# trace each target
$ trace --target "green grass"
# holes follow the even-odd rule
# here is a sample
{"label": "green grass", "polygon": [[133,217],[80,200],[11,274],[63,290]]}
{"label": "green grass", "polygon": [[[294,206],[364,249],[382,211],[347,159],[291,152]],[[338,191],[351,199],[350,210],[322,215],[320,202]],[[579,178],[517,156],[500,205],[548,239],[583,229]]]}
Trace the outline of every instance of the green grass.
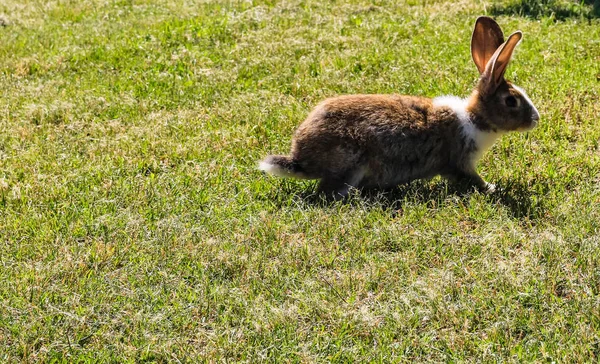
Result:
{"label": "green grass", "polygon": [[[558,21],[546,1],[542,12],[530,16],[510,3],[419,1],[141,1],[29,1],[5,0],[0,8],[0,128],[0,361],[249,361],[333,362],[448,361],[598,361],[600,352],[600,20],[593,15],[591,2],[578,3],[573,13]],[[495,15],[507,34],[520,28],[525,34],[506,76],[526,89],[542,114],[540,126],[530,133],[505,135],[483,159],[479,169],[484,178],[503,187],[497,194],[461,193],[442,179],[417,182],[383,193],[368,193],[345,202],[324,203],[314,196],[315,182],[276,179],[261,175],[255,166],[268,153],[287,153],[293,130],[321,98],[348,93],[403,93],[433,96],[445,94],[468,95],[477,78],[468,47],[474,19],[492,9],[505,9]]]}

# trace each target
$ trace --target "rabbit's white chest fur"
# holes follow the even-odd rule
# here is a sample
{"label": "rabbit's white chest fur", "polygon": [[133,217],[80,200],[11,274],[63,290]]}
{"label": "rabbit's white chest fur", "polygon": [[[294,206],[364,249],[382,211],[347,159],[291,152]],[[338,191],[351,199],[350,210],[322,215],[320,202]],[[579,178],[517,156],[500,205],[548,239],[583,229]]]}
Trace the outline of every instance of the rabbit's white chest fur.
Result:
{"label": "rabbit's white chest fur", "polygon": [[475,164],[482,156],[485,151],[489,149],[493,145],[497,138],[505,133],[499,131],[491,132],[481,130],[474,125],[470,119],[469,114],[466,110],[468,99],[464,99],[454,96],[443,96],[432,99],[434,106],[439,107],[445,106],[450,108],[456,113],[461,124],[462,132],[463,136],[474,143],[476,149],[472,152],[471,159],[471,163]]}

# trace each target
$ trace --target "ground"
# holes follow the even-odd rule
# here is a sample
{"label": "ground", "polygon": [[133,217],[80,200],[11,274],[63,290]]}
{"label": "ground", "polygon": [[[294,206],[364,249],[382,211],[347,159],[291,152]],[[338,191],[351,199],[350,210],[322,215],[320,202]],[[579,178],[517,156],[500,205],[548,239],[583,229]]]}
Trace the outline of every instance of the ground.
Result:
{"label": "ground", "polygon": [[[545,1],[533,8],[532,2],[442,1],[282,1],[90,0],[32,1],[4,0],[0,5],[0,337],[0,361],[117,362],[168,361],[379,362],[402,361],[592,361],[600,360],[600,21],[591,2]],[[469,40],[476,16],[486,14],[495,17],[507,34],[519,28],[525,34],[505,75],[528,92],[541,114],[540,126],[531,132],[507,134],[481,159],[479,173],[500,188],[490,195],[461,190],[439,178],[385,191],[356,194],[347,201],[324,202],[314,195],[316,182],[278,179],[263,175],[255,167],[269,153],[288,153],[293,130],[322,98],[349,93],[397,93],[429,96],[469,94],[478,75],[469,53]]]}

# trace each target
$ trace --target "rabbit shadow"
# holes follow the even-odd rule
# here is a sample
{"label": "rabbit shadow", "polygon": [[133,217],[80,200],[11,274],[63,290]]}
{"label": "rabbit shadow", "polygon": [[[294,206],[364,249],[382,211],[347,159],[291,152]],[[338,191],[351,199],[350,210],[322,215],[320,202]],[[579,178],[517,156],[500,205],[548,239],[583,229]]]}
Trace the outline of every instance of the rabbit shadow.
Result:
{"label": "rabbit shadow", "polygon": [[331,208],[341,205],[346,205],[361,206],[367,208],[378,208],[386,210],[398,207],[408,199],[418,203],[424,203],[428,201],[437,200],[446,197],[449,193],[448,184],[443,182],[437,183],[429,183],[422,181],[417,181],[387,189],[352,189],[347,197],[339,199],[319,193],[317,189],[317,184],[311,183],[303,189],[299,191],[297,185],[286,183],[284,179],[278,189],[276,187],[268,197],[278,207],[283,207],[293,205],[297,206],[302,204],[313,207],[326,208]]}
{"label": "rabbit shadow", "polygon": [[487,196],[490,202],[494,202],[504,205],[512,218],[520,220],[526,220],[534,222],[547,216],[548,210],[547,199],[544,197],[548,194],[550,187],[546,180],[536,180],[526,184],[519,181],[511,180],[499,182],[497,190]]}
{"label": "rabbit shadow", "polygon": [[527,184],[517,181],[510,180],[497,182],[495,191],[490,193],[482,193],[470,186],[449,182],[441,179],[433,182],[420,180],[388,189],[381,189],[353,190],[348,197],[340,200],[329,198],[317,192],[315,184],[308,188],[298,191],[297,187],[290,184],[283,184],[282,189],[275,189],[269,197],[279,208],[292,205],[298,206],[303,205],[321,208],[332,208],[341,204],[354,206],[369,209],[379,209],[391,212],[393,216],[402,211],[406,204],[425,204],[432,207],[441,205],[449,199],[463,203],[468,204],[473,194],[482,194],[489,203],[495,203],[505,206],[509,214],[513,219],[526,220],[533,222],[545,216],[548,210],[543,197],[548,191],[550,186],[544,181],[533,181]]}
{"label": "rabbit shadow", "polygon": [[489,13],[494,16],[500,16],[504,15],[511,16],[518,16],[536,19],[544,17],[552,17],[556,20],[563,21],[569,18],[578,18],[583,17],[589,19],[600,17],[600,0],[586,0],[574,2],[569,2],[554,0],[520,0],[506,3],[493,5]]}

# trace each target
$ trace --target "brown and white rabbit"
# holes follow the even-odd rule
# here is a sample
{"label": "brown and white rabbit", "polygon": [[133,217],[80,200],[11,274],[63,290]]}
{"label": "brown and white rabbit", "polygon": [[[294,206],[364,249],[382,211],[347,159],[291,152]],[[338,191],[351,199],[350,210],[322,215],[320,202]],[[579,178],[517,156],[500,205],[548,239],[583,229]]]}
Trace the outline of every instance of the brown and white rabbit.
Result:
{"label": "brown and white rabbit", "polygon": [[326,99],[313,110],[295,132],[290,156],[270,155],[260,162],[259,169],[277,176],[311,179],[321,179],[319,190],[339,198],[347,195],[350,187],[384,188],[418,179],[441,175],[451,179],[464,180],[484,191],[493,191],[495,186],[484,181],[477,172],[476,164],[485,150],[489,149],[498,137],[509,131],[526,131],[534,128],[539,120],[539,113],[523,90],[504,79],[504,74],[515,47],[523,36],[519,30],[511,34],[505,43],[502,31],[493,19],[481,16],[476,21],[471,42],[471,55],[481,75],[476,88],[466,99],[450,96],[430,98],[399,95],[350,95]]}

